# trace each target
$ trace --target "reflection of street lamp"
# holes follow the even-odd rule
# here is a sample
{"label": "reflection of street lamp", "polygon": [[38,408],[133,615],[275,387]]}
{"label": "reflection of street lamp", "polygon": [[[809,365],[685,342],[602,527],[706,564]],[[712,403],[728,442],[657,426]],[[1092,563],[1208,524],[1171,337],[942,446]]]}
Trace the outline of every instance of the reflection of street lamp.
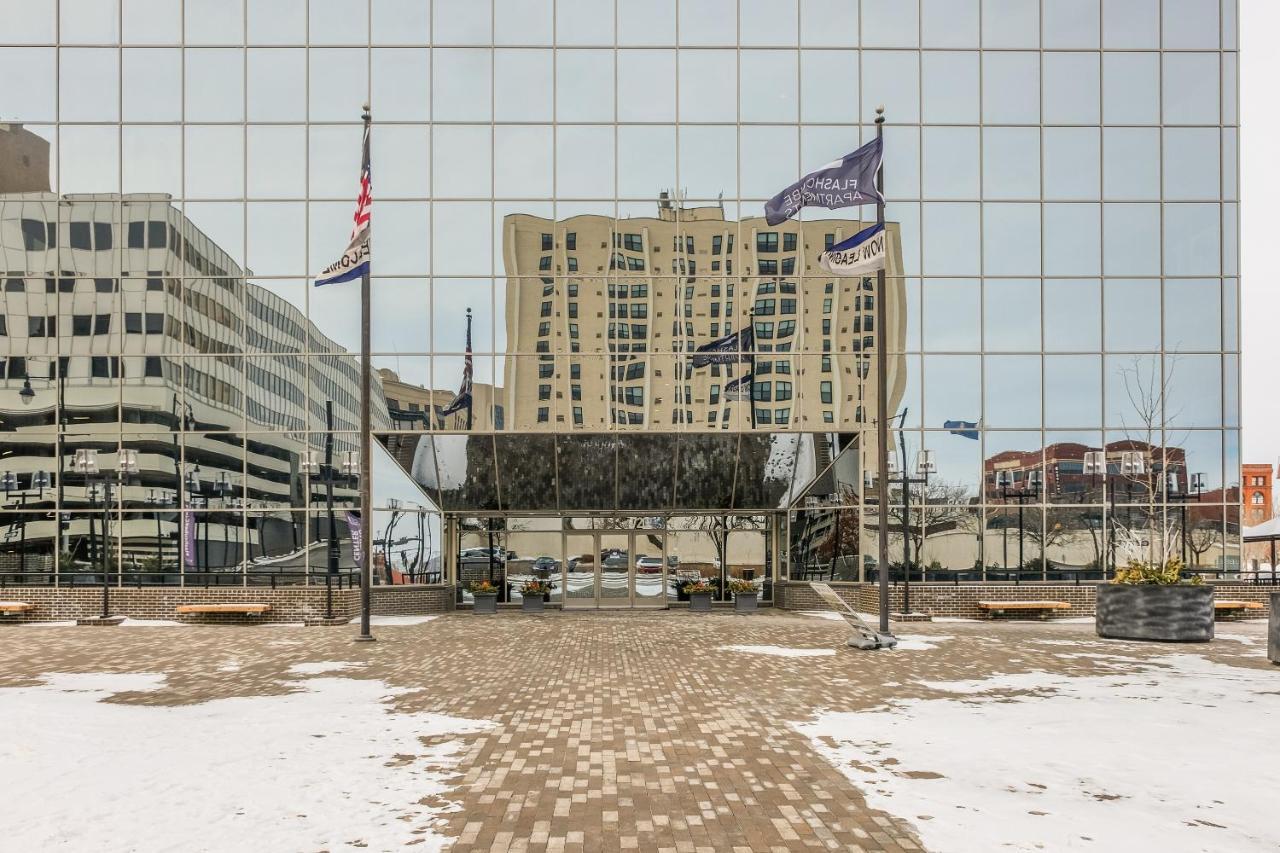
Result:
{"label": "reflection of street lamp", "polygon": [[1193,500],[1199,503],[1204,487],[1204,473],[1191,474],[1186,491],[1178,491],[1178,478],[1175,471],[1169,471],[1166,478],[1166,501],[1177,502],[1180,506],[1180,522],[1181,556],[1183,567],[1187,567],[1187,531],[1186,502]]}
{"label": "reflection of street lamp", "polygon": [[[904,409],[900,419],[899,437],[902,463],[900,467],[897,459],[892,455],[887,455],[885,468],[890,482],[896,481],[901,484],[901,490],[903,517],[902,522],[904,580],[903,593],[903,613],[910,613],[910,585],[911,563],[910,532],[910,490],[913,485],[920,484],[925,486],[925,491],[922,495],[922,506],[927,504],[927,486],[929,475],[938,473],[933,450],[921,450],[916,453],[914,476],[909,476],[906,467],[906,454],[905,435],[901,427],[906,414]],[[868,489],[876,483],[876,476],[870,471],[865,471],[864,481]],[[880,567],[880,571],[888,571],[888,565]],[[927,523],[923,514],[921,519]],[[888,521],[887,516],[882,523]]]}
{"label": "reflection of street lamp", "polygon": [[[1108,504],[1109,510],[1106,531],[1111,574],[1115,572],[1115,539],[1114,535],[1115,515],[1115,490],[1111,485],[1112,472],[1103,450],[1085,452],[1082,473],[1092,478],[1094,483],[1100,474],[1103,479],[1104,503]],[[1146,464],[1144,456],[1140,451],[1128,450],[1120,453],[1119,474],[1126,479],[1126,497],[1132,496],[1132,484],[1128,479],[1146,474]],[[1104,569],[1104,581],[1106,573]]]}
{"label": "reflection of street lamp", "polygon": [[[5,471],[0,480],[0,487],[5,493],[6,504],[13,496],[13,492],[18,491],[19,507],[25,509],[26,499],[33,494],[25,490],[19,490],[19,483],[17,475],[10,471]],[[43,471],[37,471],[30,476],[30,488],[35,490],[34,495],[38,500],[43,498],[43,491],[50,486],[50,473]],[[26,514],[23,513],[20,520],[20,571],[25,581],[27,549],[26,544]]]}
{"label": "reflection of street lamp", "polygon": [[[110,616],[109,591],[110,587],[108,553],[110,545],[110,506],[129,477],[139,473],[137,450],[120,447],[117,453],[117,469],[115,483],[103,475],[99,477],[100,471],[97,460],[98,451],[93,448],[77,448],[73,461],[73,470],[84,478],[87,496],[91,505],[97,503],[101,497],[103,510],[101,560],[103,583],[102,618]],[[120,581],[120,563],[117,558],[117,582]],[[93,524],[91,516],[90,521],[91,544],[93,538]],[[91,554],[94,549],[92,543],[90,548]]]}
{"label": "reflection of street lamp", "polygon": [[392,566],[392,531],[401,514],[402,503],[400,499],[394,498],[388,498],[385,505],[392,512],[384,532],[383,548],[384,552],[384,568],[385,578],[388,584],[393,583]]}
{"label": "reflection of street lamp", "polygon": [[[1031,471],[1021,487],[1013,488],[1016,481],[1011,471],[1005,470],[998,472],[997,481],[1002,499],[1006,502],[1010,499],[1016,500],[1018,505],[1018,522],[1019,528],[1018,551],[1018,569],[1015,575],[1015,583],[1019,583],[1024,564],[1024,502],[1029,499],[1038,499],[1042,486],[1042,476],[1039,468]],[[1007,570],[1007,552],[1005,558],[1005,567]],[[1043,561],[1041,571],[1045,571]]]}

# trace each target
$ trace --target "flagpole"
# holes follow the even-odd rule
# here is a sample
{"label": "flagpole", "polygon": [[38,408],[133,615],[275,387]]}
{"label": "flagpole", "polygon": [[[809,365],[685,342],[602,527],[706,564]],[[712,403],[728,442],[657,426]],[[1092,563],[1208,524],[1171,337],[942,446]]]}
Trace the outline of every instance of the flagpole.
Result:
{"label": "flagpole", "polygon": [[[360,578],[361,585],[360,606],[360,633],[356,641],[370,642],[375,640],[371,633],[372,527],[372,481],[371,394],[372,382],[371,359],[371,251],[364,272],[361,278],[361,330],[360,439],[360,505],[361,509]],[[363,107],[364,138],[368,144],[371,116],[370,106],[367,102]],[[368,243],[371,250],[371,232]]]}
{"label": "flagpole", "polygon": [[755,370],[756,366],[755,353],[754,320],[754,305],[749,309],[748,322],[748,327],[751,331],[750,374],[748,391],[749,395],[750,419],[751,429],[755,431],[757,424],[754,392],[755,388]]}
{"label": "flagpole", "polygon": [[[889,590],[888,523],[887,513],[889,496],[887,463],[888,433],[888,411],[886,291],[886,271],[883,263],[877,271],[877,284],[875,314],[878,331],[876,350],[877,384],[877,436],[878,566],[879,598],[879,632],[889,634]],[[876,180],[880,198],[877,204],[877,224],[883,227],[885,222],[883,157],[877,171]],[[884,117],[884,105],[876,107],[876,127],[877,139],[882,145]]]}
{"label": "flagpole", "polygon": [[[468,392],[467,407],[467,430],[469,434],[472,430],[473,424],[474,376],[472,376],[470,388],[464,389]],[[467,351],[469,356],[471,349],[472,315],[471,307],[466,308],[466,316],[467,326],[466,331]]]}

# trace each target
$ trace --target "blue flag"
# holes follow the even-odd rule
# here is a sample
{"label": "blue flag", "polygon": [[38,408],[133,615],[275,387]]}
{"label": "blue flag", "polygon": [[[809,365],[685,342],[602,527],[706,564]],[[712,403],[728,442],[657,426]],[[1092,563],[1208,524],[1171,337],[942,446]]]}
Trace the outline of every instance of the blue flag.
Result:
{"label": "blue flag", "polygon": [[956,420],[946,420],[943,425],[951,434],[978,441],[979,437],[978,429],[979,423]]}
{"label": "blue flag", "polygon": [[699,368],[712,364],[733,363],[739,361],[750,361],[752,357],[749,352],[754,346],[754,335],[752,326],[748,325],[739,331],[723,337],[697,348],[691,360],[692,367]]}
{"label": "blue flag", "polygon": [[875,177],[882,159],[882,141],[877,138],[839,160],[829,163],[780,192],[766,203],[765,212],[768,225],[775,226],[791,218],[805,206],[817,206],[832,209],[882,202],[883,198],[875,186]]}

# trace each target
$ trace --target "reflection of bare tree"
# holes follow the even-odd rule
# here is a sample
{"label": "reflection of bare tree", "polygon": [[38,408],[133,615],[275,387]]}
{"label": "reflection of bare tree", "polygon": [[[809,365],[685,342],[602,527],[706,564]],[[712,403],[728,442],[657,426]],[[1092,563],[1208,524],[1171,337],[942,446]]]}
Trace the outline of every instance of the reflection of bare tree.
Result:
{"label": "reflection of bare tree", "polygon": [[961,483],[950,482],[941,478],[930,478],[926,483],[910,486],[910,518],[906,517],[900,484],[891,483],[890,504],[888,510],[890,539],[901,542],[904,521],[909,522],[908,526],[913,562],[919,562],[923,542],[926,536],[952,530],[972,531],[976,529],[975,513],[969,504],[969,488]]}
{"label": "reflection of bare tree", "polygon": [[1140,558],[1143,548],[1147,562],[1161,564],[1177,554],[1176,537],[1171,526],[1164,522],[1163,507],[1157,502],[1164,493],[1162,479],[1169,470],[1169,445],[1174,443],[1165,434],[1166,422],[1177,414],[1165,411],[1177,361],[1174,356],[1164,371],[1158,362],[1145,371],[1140,357],[1134,356],[1129,365],[1119,369],[1135,421],[1132,425],[1122,415],[1121,424],[1130,450],[1142,452],[1146,462],[1138,472],[1121,470],[1121,479],[1126,485],[1126,500],[1133,501],[1135,489],[1143,505],[1135,525],[1132,512],[1127,514],[1123,526],[1115,516],[1111,520],[1117,548],[1122,542],[1133,558]]}
{"label": "reflection of bare tree", "polygon": [[1214,547],[1222,542],[1222,532],[1215,523],[1202,521],[1187,531],[1187,547],[1192,556],[1192,566],[1197,566],[1201,564],[1201,557]]}
{"label": "reflection of bare tree", "polygon": [[622,531],[644,531],[644,537],[660,554],[663,547],[662,539],[655,530],[646,527],[646,523],[651,519],[647,517],[635,516],[609,516],[598,519],[598,529]]}
{"label": "reflection of bare tree", "polygon": [[765,529],[765,516],[760,516],[718,514],[720,515],[703,515],[695,517],[691,529],[707,533],[714,544],[721,567],[725,567],[727,562],[727,549],[730,533],[737,531],[759,531]]}

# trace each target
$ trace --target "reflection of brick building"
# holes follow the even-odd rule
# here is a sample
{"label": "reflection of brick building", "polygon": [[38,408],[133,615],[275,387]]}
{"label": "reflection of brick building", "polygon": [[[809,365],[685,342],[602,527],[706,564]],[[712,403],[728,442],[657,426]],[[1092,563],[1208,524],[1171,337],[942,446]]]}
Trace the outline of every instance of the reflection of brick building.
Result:
{"label": "reflection of brick building", "polygon": [[1242,465],[1241,474],[1241,497],[1242,523],[1247,526],[1257,525],[1273,517],[1273,470],[1270,464],[1247,463]]}
{"label": "reflection of brick building", "polygon": [[50,190],[49,176],[50,154],[50,145],[48,141],[15,123],[0,123],[0,193],[46,192]]}
{"label": "reflection of brick building", "polygon": [[[1104,501],[1103,477],[1083,474],[1085,453],[1099,449],[1079,443],[1064,442],[1048,445],[1042,450],[1000,452],[984,460],[984,480],[987,503],[1003,503],[999,475],[1009,473],[1008,490],[1014,492],[1030,489],[1031,473],[1042,469],[1042,497],[1049,502],[1100,502]],[[1106,444],[1105,451],[1112,488],[1120,489],[1117,500],[1142,500],[1148,489],[1158,490],[1167,471],[1176,477],[1176,492],[1185,492],[1188,487],[1185,449],[1176,447],[1160,447],[1136,440],[1121,440]],[[1140,451],[1146,463],[1146,471],[1143,475],[1121,477],[1121,454],[1130,451]]]}

